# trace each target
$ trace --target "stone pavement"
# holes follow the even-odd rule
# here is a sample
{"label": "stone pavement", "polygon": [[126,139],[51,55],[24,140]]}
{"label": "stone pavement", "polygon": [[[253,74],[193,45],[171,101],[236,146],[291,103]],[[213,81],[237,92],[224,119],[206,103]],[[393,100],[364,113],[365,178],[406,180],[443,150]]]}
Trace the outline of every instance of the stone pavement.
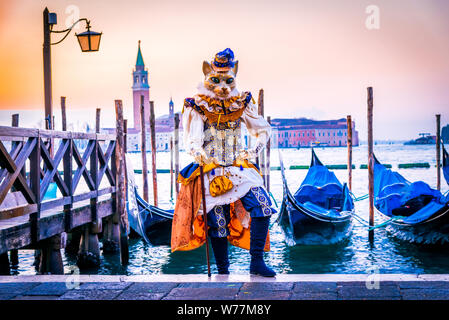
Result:
{"label": "stone pavement", "polygon": [[203,275],[162,275],[140,276],[111,276],[71,275],[57,276],[44,275],[40,276],[0,276],[0,300],[449,300],[449,275],[378,275],[377,278],[367,275],[280,275],[273,279],[242,275],[226,276],[214,276],[210,279]]}

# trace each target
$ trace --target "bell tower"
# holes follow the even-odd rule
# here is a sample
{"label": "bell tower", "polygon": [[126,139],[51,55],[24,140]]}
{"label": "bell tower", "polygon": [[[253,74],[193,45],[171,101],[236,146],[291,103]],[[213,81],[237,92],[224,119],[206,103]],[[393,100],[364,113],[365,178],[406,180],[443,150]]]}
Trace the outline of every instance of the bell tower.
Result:
{"label": "bell tower", "polygon": [[140,46],[141,41],[139,39],[138,44],[138,50],[136,63],[135,68],[133,72],[133,83],[132,87],[133,91],[133,106],[134,124],[134,128],[138,131],[140,131],[141,127],[140,123],[141,119],[140,112],[141,96],[144,96],[144,117],[146,124],[146,128],[149,128],[149,89],[150,87],[148,83],[148,71],[145,67]]}
{"label": "bell tower", "polygon": [[174,120],[174,104],[172,100],[172,99],[171,97],[169,104],[169,116],[170,124],[172,124]]}

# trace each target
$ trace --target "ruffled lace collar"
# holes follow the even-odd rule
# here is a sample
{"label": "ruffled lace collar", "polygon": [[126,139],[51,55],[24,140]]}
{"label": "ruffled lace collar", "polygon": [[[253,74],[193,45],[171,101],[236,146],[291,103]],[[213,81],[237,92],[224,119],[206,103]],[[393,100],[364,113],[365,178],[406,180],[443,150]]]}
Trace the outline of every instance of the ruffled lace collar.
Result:
{"label": "ruffled lace collar", "polygon": [[[246,106],[247,97],[248,93],[244,92],[242,95],[235,87],[232,91],[229,98],[225,99],[220,98],[214,95],[208,90],[204,87],[203,83],[200,83],[197,88],[199,93],[194,96],[195,103],[199,106],[202,106],[210,112],[215,113],[222,113],[232,112],[240,109]],[[224,112],[223,107],[227,110]]]}

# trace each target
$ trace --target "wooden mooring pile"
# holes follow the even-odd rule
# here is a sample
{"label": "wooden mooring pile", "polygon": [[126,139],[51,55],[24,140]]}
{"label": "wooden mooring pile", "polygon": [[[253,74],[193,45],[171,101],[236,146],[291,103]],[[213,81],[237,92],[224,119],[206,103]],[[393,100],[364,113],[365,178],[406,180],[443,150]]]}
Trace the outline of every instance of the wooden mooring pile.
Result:
{"label": "wooden mooring pile", "polygon": [[[125,166],[124,125],[121,100],[115,100],[117,120],[116,134],[100,134],[99,110],[97,110],[96,133],[89,133],[65,131],[65,98],[63,104],[63,131],[18,128],[18,115],[13,116],[13,127],[0,126],[0,273],[10,274],[10,264],[18,264],[18,249],[34,249],[36,260],[35,264],[39,274],[64,274],[61,248],[77,253],[77,260],[79,268],[91,268],[99,265],[100,261],[99,236],[103,243],[103,253],[119,253],[123,264],[128,263],[128,233],[129,229],[125,205]],[[58,191],[56,197],[47,198],[46,194],[52,184]]]}

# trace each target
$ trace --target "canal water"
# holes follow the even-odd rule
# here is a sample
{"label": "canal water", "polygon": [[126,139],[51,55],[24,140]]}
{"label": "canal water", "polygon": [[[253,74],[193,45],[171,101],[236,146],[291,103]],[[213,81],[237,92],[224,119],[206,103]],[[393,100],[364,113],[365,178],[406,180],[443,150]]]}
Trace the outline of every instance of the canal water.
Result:
{"label": "canal water", "polygon": [[[267,261],[277,272],[286,274],[351,273],[449,273],[449,245],[442,247],[417,246],[394,239],[382,228],[376,229],[373,243],[368,242],[368,229],[355,220],[352,234],[347,241],[335,245],[315,246],[288,246],[280,228],[275,222],[270,228],[271,250],[266,256]],[[130,239],[130,264],[125,267],[121,266],[118,255],[101,255],[101,266],[97,269],[82,273],[109,275],[123,274],[128,275],[155,274],[202,274],[207,273],[205,246],[193,251],[171,253],[169,246],[152,246],[139,239]],[[436,188],[435,147],[431,145],[417,146],[407,146],[400,144],[379,144],[374,147],[377,158],[383,163],[389,164],[409,181],[423,180],[431,186]],[[357,168],[353,170],[353,192],[357,197],[368,193],[368,173],[366,169],[360,169],[360,164],[367,164],[367,145],[353,148],[353,162]],[[230,246],[230,272],[234,274],[248,274],[250,257],[248,251]],[[346,164],[347,148],[315,148],[316,153],[324,164]],[[287,168],[293,165],[308,165],[310,161],[311,149],[280,149]],[[172,208],[174,203],[170,199],[169,174],[158,174],[159,201],[162,208]],[[14,274],[36,274],[33,264],[34,252],[30,250],[21,250],[19,254],[20,263],[18,268],[14,270]],[[271,171],[271,190],[280,208],[282,198],[282,187],[280,171]],[[287,170],[287,181],[292,192],[296,191],[308,170]],[[76,256],[63,254],[65,273],[77,272]],[[398,169],[398,163],[415,163],[427,162],[431,165],[431,169]],[[169,152],[161,152],[157,154],[158,169],[169,169],[170,157]],[[356,202],[356,210],[358,215],[368,221],[368,200]],[[278,149],[272,149],[271,166],[279,166]],[[336,175],[342,183],[347,181],[347,170],[334,170]],[[141,168],[140,154],[131,154],[135,170]],[[181,152],[180,159],[181,167],[189,163],[191,158]],[[442,192],[446,192],[449,188],[442,176]],[[141,175],[136,175],[136,183],[141,186]],[[212,273],[216,270],[212,259]],[[154,198],[150,189],[150,199]],[[277,213],[271,220],[276,219]]]}

